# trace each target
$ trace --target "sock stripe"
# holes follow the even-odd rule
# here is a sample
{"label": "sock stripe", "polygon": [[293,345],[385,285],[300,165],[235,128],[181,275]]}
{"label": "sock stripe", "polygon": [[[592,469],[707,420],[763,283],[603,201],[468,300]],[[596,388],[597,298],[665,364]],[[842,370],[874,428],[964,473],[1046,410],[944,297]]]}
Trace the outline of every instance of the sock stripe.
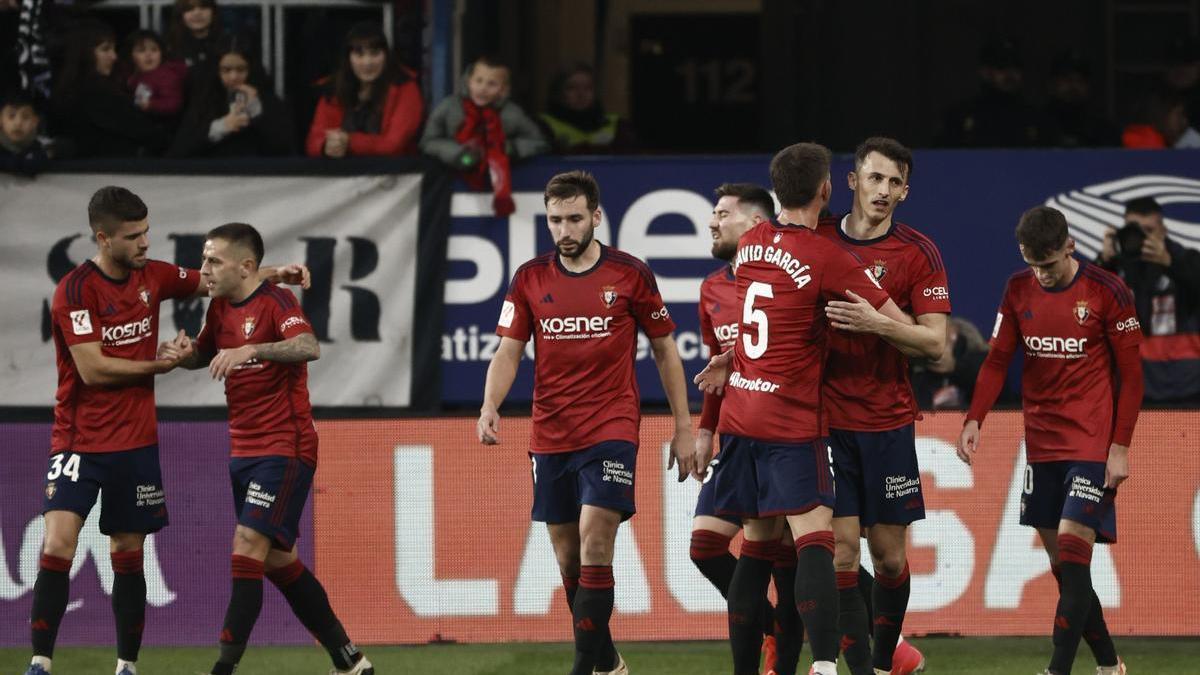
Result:
{"label": "sock stripe", "polygon": [[1091,561],[1093,546],[1086,540],[1071,534],[1060,533],[1057,537],[1057,541],[1059,549],[1059,559],[1061,563],[1074,563],[1089,566]]}
{"label": "sock stripe", "polygon": [[877,571],[875,577],[875,582],[882,587],[889,589],[897,589],[910,579],[910,571],[907,561],[900,574],[895,577],[889,577]]}
{"label": "sock stripe", "polygon": [[51,571],[64,573],[69,572],[72,565],[72,560],[58,557],[43,553],[40,557],[39,564],[40,568]]}
{"label": "sock stripe", "polygon": [[571,591],[577,589],[580,583],[580,576],[574,576],[560,575],[562,580],[562,585],[567,591]]}
{"label": "sock stripe", "polygon": [[693,531],[691,535],[690,552],[691,559],[702,560],[719,557],[729,552],[731,538],[716,532],[701,529]]}
{"label": "sock stripe", "polygon": [[797,558],[795,546],[782,542],[777,542],[776,549],[775,568],[788,568],[797,566]]}
{"label": "sock stripe", "polygon": [[836,585],[839,591],[853,588],[858,588],[859,582],[859,573],[856,571],[840,571],[836,573]]}
{"label": "sock stripe", "polygon": [[798,553],[807,547],[816,546],[827,549],[832,556],[835,550],[834,537],[832,531],[825,530],[813,532],[795,539],[795,548]]}
{"label": "sock stripe", "polygon": [[776,551],[777,543],[774,541],[755,541],[743,540],[739,556],[773,562],[776,558]]}
{"label": "sock stripe", "polygon": [[233,578],[238,579],[256,579],[261,580],[264,575],[264,562],[245,556],[235,554],[231,556],[231,573]]}
{"label": "sock stripe", "polygon": [[113,570],[116,574],[135,575],[143,572],[143,549],[138,549],[133,551],[126,551],[112,552],[110,556]]}
{"label": "sock stripe", "polygon": [[601,565],[584,565],[581,569],[581,574],[579,580],[579,587],[599,590],[610,589],[615,586],[611,565],[599,566]]}
{"label": "sock stripe", "polygon": [[306,569],[303,563],[298,558],[285,566],[271,570],[265,571],[265,576],[275,585],[280,588],[283,588],[290,585],[299,579]]}

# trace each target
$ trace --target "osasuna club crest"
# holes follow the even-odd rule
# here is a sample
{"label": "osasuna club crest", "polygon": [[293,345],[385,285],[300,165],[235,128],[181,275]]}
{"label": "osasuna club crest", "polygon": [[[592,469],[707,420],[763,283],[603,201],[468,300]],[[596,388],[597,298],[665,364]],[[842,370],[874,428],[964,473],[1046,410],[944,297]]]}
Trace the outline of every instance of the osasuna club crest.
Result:
{"label": "osasuna club crest", "polygon": [[868,269],[876,281],[881,281],[888,271],[886,261],[882,259],[876,259]]}
{"label": "osasuna club crest", "polygon": [[56,487],[56,483],[53,481],[49,481],[46,486],[45,490],[45,494],[47,499],[53,499],[53,498],[57,491]]}
{"label": "osasuna club crest", "polygon": [[1073,312],[1078,324],[1083,325],[1090,315],[1090,311],[1087,300],[1081,300],[1077,301]]}
{"label": "osasuna club crest", "polygon": [[607,307],[611,308],[619,297],[616,288],[612,286],[603,286],[600,293],[601,298],[605,305]]}
{"label": "osasuna club crest", "polygon": [[248,339],[253,332],[255,327],[255,320],[253,316],[246,316],[244,320],[242,328],[243,328],[244,337]]}
{"label": "osasuna club crest", "polygon": [[140,286],[138,292],[138,296],[141,301],[148,307],[150,303],[150,293],[144,286]]}

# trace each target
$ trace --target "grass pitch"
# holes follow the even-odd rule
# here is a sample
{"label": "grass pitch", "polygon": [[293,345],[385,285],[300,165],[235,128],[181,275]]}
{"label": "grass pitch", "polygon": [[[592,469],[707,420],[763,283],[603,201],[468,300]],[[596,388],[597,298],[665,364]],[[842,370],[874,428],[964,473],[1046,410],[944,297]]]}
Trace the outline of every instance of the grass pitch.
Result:
{"label": "grass pitch", "polygon": [[[572,651],[569,644],[447,645],[400,647],[371,646],[364,648],[380,675],[563,675],[570,670]],[[928,657],[928,674],[1033,675],[1045,667],[1051,650],[1050,638],[950,638],[938,637],[912,640]],[[633,675],[727,675],[731,669],[729,650],[725,642],[680,642],[672,643],[627,643],[618,645]],[[1200,673],[1200,639],[1134,639],[1117,637],[1118,649],[1133,674],[1180,675]],[[252,644],[238,671],[239,675],[294,675],[327,673],[329,668],[327,656],[317,647],[257,647]],[[215,648],[145,648],[138,663],[140,675],[191,675],[207,672],[218,652]],[[54,675],[111,673],[116,659],[112,648],[61,648],[54,659]],[[20,674],[27,662],[27,649],[0,649],[0,673]],[[1083,644],[1074,672],[1078,674],[1092,674],[1095,663]],[[811,654],[806,647],[800,662],[805,663]]]}

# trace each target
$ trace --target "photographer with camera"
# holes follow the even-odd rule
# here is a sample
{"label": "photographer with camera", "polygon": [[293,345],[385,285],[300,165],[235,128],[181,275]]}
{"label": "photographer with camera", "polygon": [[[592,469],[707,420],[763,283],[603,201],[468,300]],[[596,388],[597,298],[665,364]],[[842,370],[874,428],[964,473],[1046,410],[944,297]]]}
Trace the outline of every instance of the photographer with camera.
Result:
{"label": "photographer with camera", "polygon": [[1130,200],[1126,205],[1125,226],[1107,231],[1097,264],[1120,275],[1133,291],[1139,320],[1145,338],[1141,349],[1145,382],[1145,398],[1149,401],[1200,404],[1200,251],[1186,247],[1167,237],[1162,207],[1151,196]]}

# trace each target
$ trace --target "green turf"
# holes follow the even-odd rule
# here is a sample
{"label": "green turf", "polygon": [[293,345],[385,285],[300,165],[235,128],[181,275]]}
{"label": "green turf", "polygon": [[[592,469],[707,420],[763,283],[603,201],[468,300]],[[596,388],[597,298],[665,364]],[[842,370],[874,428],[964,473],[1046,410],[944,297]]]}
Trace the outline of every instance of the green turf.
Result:
{"label": "green turf", "polygon": [[[370,647],[366,650],[380,675],[565,675],[570,670],[571,648],[563,644],[517,644],[509,645],[451,645],[404,647]],[[927,654],[929,675],[964,673],[1033,675],[1045,667],[1049,654],[1049,638],[925,638],[912,641]],[[628,643],[620,646],[633,675],[725,675],[731,671],[728,646],[721,642],[690,642],[686,643]],[[1200,639],[1117,639],[1118,648],[1134,675],[1200,674]],[[316,647],[251,647],[238,671],[239,675],[284,675],[328,672],[327,657]],[[206,672],[217,652],[215,648],[145,648],[138,666],[141,675],[189,675]],[[53,664],[56,675],[112,673],[114,657],[112,648],[61,648]],[[24,649],[0,649],[0,673],[20,674],[27,657]],[[1084,646],[1076,665],[1075,674],[1092,674],[1095,664]],[[809,656],[806,648],[802,661]]]}

